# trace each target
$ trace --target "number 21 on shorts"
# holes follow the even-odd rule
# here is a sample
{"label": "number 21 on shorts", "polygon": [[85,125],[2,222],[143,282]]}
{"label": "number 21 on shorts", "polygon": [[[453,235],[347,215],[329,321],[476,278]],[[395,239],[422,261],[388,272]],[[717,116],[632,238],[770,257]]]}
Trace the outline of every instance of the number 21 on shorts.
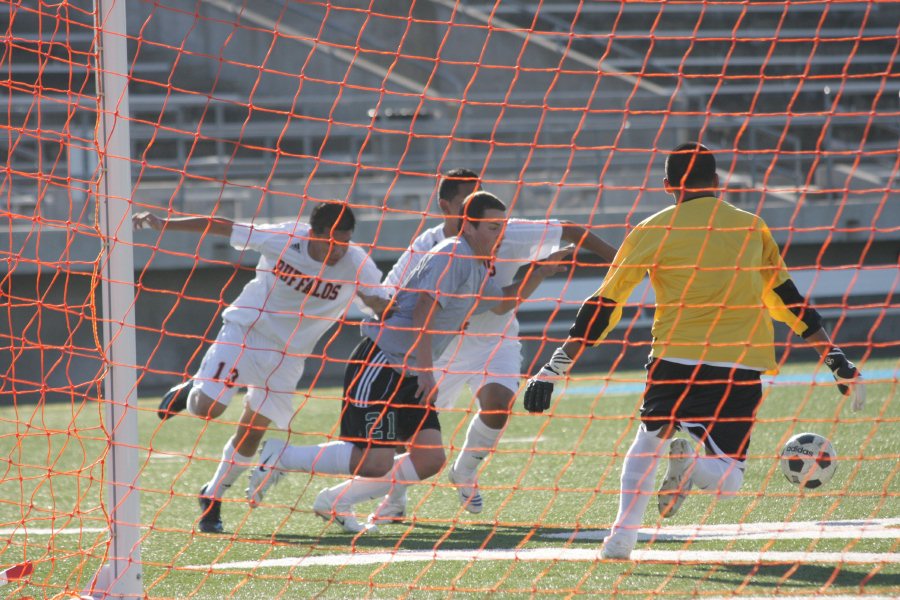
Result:
{"label": "number 21 on shorts", "polygon": [[[373,411],[366,413],[366,424],[367,438],[373,440],[385,440],[390,441],[396,439],[396,413],[392,411]],[[385,424],[387,429],[385,432]]]}

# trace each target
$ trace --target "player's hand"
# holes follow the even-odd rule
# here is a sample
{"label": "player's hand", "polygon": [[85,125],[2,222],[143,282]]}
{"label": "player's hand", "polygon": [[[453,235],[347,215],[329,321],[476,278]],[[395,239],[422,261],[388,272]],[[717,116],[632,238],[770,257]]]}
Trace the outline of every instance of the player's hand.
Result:
{"label": "player's hand", "polygon": [[529,380],[526,386],[524,397],[524,406],[530,413],[541,413],[549,408],[552,398],[554,381],[566,376],[574,362],[560,346],[554,352],[550,360],[541,369],[538,373]]}
{"label": "player's hand", "polygon": [[553,381],[542,380],[535,376],[528,380],[524,394],[524,405],[526,410],[531,413],[542,413],[550,407],[554,386]]}
{"label": "player's hand", "polygon": [[394,309],[393,298],[384,298],[375,294],[369,295],[357,290],[357,294],[366,306],[377,316],[379,320],[383,321],[390,317]]}
{"label": "player's hand", "polygon": [[574,245],[569,245],[553,253],[541,260],[536,262],[536,269],[539,275],[545,278],[566,271],[570,265],[570,260],[574,253],[575,248]]}
{"label": "player's hand", "polygon": [[865,406],[866,393],[861,374],[854,364],[850,362],[840,348],[833,347],[824,358],[825,365],[831,370],[841,394],[851,398],[851,407],[853,411],[859,411]]}
{"label": "player's hand", "polygon": [[430,371],[420,371],[417,375],[418,386],[415,396],[422,403],[434,404],[437,399],[437,385],[433,373]]}
{"label": "player's hand", "polygon": [[132,216],[133,229],[137,230],[142,229],[152,229],[157,231],[161,230],[164,224],[164,220],[149,212],[141,212]]}

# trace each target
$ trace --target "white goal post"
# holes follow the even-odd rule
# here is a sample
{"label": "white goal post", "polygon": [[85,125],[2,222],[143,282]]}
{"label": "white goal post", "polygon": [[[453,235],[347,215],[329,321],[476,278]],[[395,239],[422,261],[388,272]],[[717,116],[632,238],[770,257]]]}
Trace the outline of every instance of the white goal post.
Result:
{"label": "white goal post", "polygon": [[105,424],[110,446],[106,461],[107,507],[110,532],[107,561],[100,569],[87,592],[95,597],[143,598],[141,555],[140,508],[138,477],[138,446],[135,325],[134,320],[134,276],[130,198],[132,189],[130,151],[126,3],[122,0],[96,0],[96,17],[98,110],[97,143],[100,168],[96,193],[103,253],[100,259],[100,282],[102,302],[103,344],[106,366],[104,381]]}

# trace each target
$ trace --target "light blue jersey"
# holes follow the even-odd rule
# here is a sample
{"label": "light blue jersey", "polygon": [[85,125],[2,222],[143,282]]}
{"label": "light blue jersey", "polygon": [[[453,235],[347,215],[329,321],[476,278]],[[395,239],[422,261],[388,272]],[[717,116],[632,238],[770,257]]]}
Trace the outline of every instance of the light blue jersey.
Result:
{"label": "light blue jersey", "polygon": [[413,330],[413,311],[422,292],[435,298],[441,309],[432,317],[431,326],[433,359],[437,359],[473,314],[488,310],[496,304],[503,293],[490,276],[489,267],[483,259],[476,256],[463,237],[450,237],[432,248],[403,279],[396,294],[393,314],[384,322],[367,322],[362,327],[362,334],[372,339],[390,360],[392,365],[414,365],[416,356],[413,348],[422,332]]}

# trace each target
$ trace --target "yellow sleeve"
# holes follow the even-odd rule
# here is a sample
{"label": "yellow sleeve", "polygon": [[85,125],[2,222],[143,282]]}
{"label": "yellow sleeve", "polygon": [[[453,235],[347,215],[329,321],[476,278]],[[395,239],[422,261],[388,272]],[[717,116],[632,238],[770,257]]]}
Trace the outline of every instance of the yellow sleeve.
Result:
{"label": "yellow sleeve", "polygon": [[785,323],[798,335],[806,337],[821,329],[821,316],[799,292],[789,274],[778,247],[767,227],[762,225],[763,251],[761,275],[764,279],[763,286],[763,301],[773,319]]}
{"label": "yellow sleeve", "polygon": [[611,268],[600,287],[594,296],[608,299],[620,304],[625,303],[633,291],[643,279],[652,265],[649,262],[655,249],[649,247],[648,237],[639,225],[628,235],[614,258]]}
{"label": "yellow sleeve", "polygon": [[642,280],[648,269],[646,262],[649,253],[644,247],[645,238],[639,226],[628,235],[614,258],[611,268],[600,287],[593,295],[584,302],[576,317],[576,321],[569,333],[570,337],[583,340],[587,344],[595,345],[604,339],[620,320],[622,315],[622,306],[627,300],[634,289]]}

